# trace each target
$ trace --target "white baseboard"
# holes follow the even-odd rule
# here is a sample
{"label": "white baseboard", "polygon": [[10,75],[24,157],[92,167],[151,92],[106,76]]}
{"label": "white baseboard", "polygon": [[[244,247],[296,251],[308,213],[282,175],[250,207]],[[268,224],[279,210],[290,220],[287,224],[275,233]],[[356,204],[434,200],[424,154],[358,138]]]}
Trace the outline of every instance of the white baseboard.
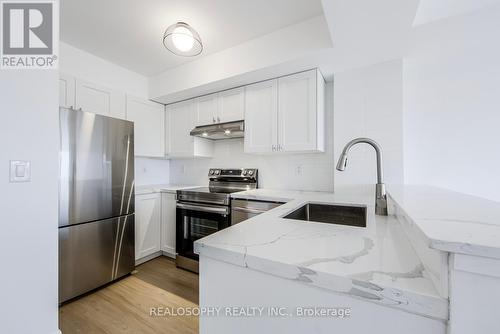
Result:
{"label": "white baseboard", "polygon": [[161,256],[165,256],[174,259],[176,258],[176,254],[175,252],[163,251],[159,251],[144,257],[136,260],[135,263],[136,267],[137,266],[153,259]]}
{"label": "white baseboard", "polygon": [[151,260],[155,258],[163,255],[162,251],[158,251],[158,252],[153,253],[149,255],[136,260],[135,263],[136,267],[137,266],[141,264]]}
{"label": "white baseboard", "polygon": [[176,257],[176,253],[174,252],[166,251],[162,251],[162,255],[167,257],[175,259]]}

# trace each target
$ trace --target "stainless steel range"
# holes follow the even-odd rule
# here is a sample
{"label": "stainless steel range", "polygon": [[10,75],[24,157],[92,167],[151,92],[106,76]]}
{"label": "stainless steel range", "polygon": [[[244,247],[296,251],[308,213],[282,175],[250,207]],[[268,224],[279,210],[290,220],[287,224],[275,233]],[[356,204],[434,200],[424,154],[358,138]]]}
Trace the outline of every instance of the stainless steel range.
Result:
{"label": "stainless steel range", "polygon": [[210,169],[208,174],[209,180],[209,187],[194,188],[190,189],[177,191],[176,230],[176,266],[192,271],[198,272],[198,255],[194,253],[193,248],[194,241],[221,230],[231,225],[231,203],[230,194],[236,192],[258,188],[258,169],[246,168],[244,169]]}

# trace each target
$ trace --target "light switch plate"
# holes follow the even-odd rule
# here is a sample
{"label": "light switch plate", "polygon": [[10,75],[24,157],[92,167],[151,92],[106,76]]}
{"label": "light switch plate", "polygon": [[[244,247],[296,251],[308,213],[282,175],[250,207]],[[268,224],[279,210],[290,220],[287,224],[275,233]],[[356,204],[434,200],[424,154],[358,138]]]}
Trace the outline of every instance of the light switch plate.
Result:
{"label": "light switch plate", "polygon": [[10,181],[11,183],[18,182],[29,182],[31,179],[31,170],[30,165],[31,167],[30,161],[11,160],[10,163]]}

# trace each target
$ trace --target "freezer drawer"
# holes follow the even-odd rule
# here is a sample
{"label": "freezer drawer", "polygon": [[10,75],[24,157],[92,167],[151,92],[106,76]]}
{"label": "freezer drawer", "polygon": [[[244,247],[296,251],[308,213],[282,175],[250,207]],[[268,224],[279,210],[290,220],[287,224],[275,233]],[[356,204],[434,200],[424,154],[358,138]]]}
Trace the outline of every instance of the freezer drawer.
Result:
{"label": "freezer drawer", "polygon": [[103,285],[129,273],[134,270],[135,262],[134,214],[115,218],[77,225],[59,228],[59,303],[63,302]]}

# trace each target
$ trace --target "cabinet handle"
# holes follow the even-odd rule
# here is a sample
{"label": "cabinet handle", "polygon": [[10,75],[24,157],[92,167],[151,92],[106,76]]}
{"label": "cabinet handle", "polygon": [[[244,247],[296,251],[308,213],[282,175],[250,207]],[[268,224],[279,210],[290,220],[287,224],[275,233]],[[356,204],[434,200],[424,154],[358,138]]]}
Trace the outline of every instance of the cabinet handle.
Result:
{"label": "cabinet handle", "polygon": [[213,119],[213,123],[217,122],[216,121],[214,116]]}
{"label": "cabinet handle", "polygon": [[272,151],[276,151],[275,145],[272,145]]}
{"label": "cabinet handle", "polygon": [[221,118],[217,117],[217,122],[220,123],[220,119]]}

